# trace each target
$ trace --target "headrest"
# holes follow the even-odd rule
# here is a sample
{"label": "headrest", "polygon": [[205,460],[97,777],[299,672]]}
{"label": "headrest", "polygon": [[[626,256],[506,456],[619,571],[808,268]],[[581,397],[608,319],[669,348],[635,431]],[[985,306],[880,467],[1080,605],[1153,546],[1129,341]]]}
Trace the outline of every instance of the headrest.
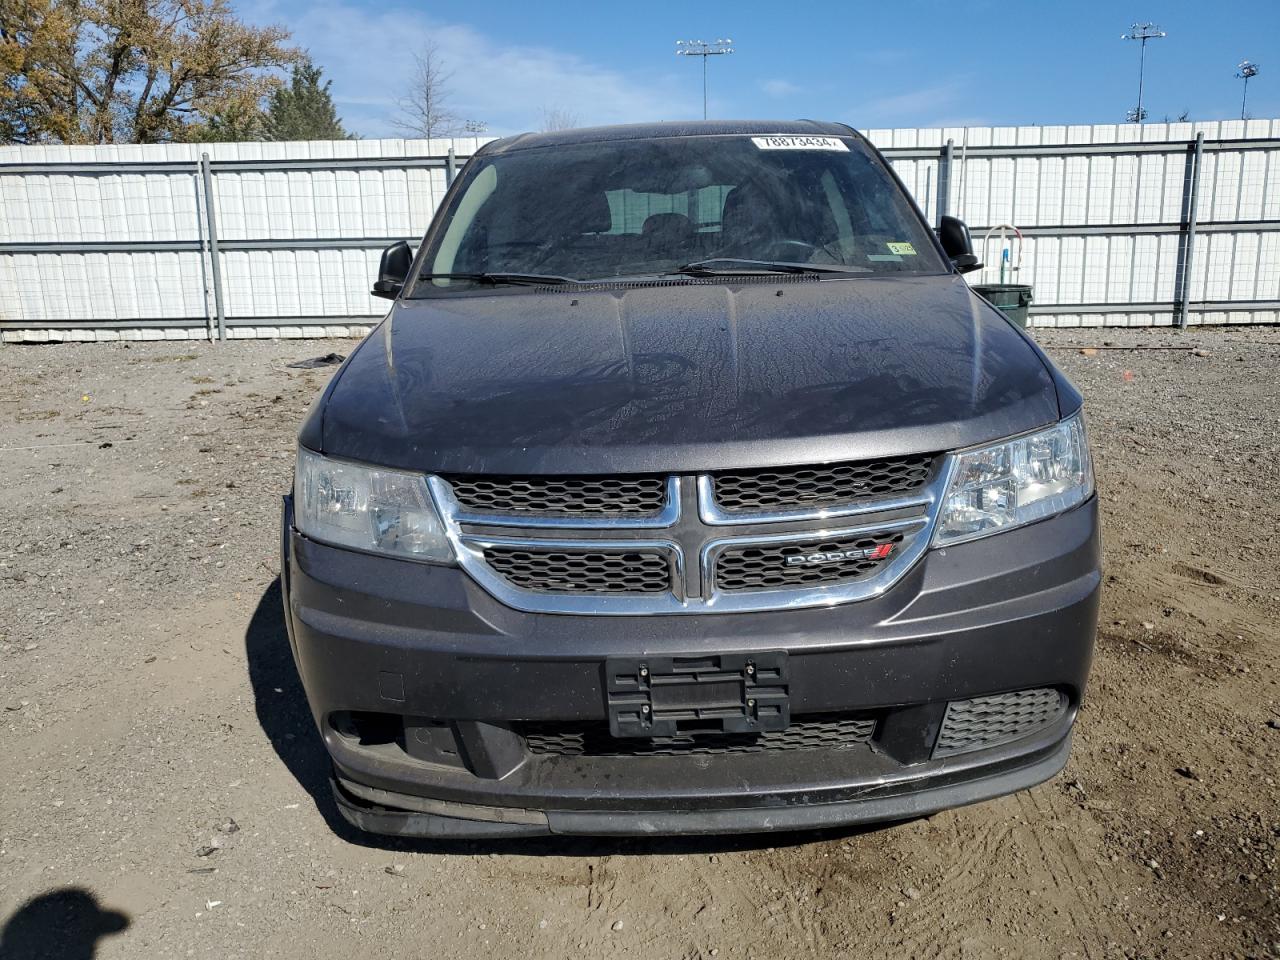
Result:
{"label": "headrest", "polygon": [[606,233],[612,229],[613,223],[611,209],[606,196],[603,192],[590,192],[573,197],[573,209],[564,213],[564,221],[568,228],[566,232],[572,234]]}
{"label": "headrest", "polygon": [[694,227],[689,217],[678,213],[661,213],[648,216],[641,227],[643,236],[664,235],[688,235],[694,233]]}
{"label": "headrest", "polygon": [[763,221],[774,213],[771,205],[763,190],[758,185],[748,182],[734,187],[726,196],[721,218],[723,233],[736,233]]}

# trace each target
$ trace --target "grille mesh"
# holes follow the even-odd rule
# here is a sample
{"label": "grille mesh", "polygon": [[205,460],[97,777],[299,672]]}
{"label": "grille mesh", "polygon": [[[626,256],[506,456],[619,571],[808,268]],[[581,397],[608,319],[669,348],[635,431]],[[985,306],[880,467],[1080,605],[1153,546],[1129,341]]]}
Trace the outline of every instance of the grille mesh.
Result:
{"label": "grille mesh", "polygon": [[571,477],[530,477],[484,476],[480,477],[448,477],[454,496],[466,510],[481,513],[558,516],[628,517],[659,513],[666,505],[666,477],[641,476]]}
{"label": "grille mesh", "polygon": [[786,730],[757,734],[705,734],[653,739],[611,737],[607,723],[570,725],[545,723],[524,723],[518,725],[518,731],[524,734],[530,752],[537,755],[604,757],[717,755],[815,749],[844,749],[867,743],[874,737],[876,718],[864,715],[796,718]]}
{"label": "grille mesh", "polygon": [[671,589],[671,572],[667,556],[660,551],[585,550],[579,551],[491,546],[484,549],[485,558],[492,568],[517,587],[538,592],[569,594],[652,594]]}
{"label": "grille mesh", "polygon": [[[749,591],[851,582],[870,576],[892,557],[904,538],[902,532],[888,532],[853,537],[774,544],[762,544],[724,549],[715,560],[715,586],[722,591]],[[789,565],[788,558],[805,556],[810,557],[817,553],[832,555],[850,551],[874,550],[887,545],[892,548],[886,556],[830,558],[803,564]]]}
{"label": "grille mesh", "polygon": [[712,476],[716,503],[727,513],[749,513],[780,509],[828,506],[909,494],[923,488],[930,481],[935,458],[931,455],[916,455],[896,458],[836,464],[720,472]]}
{"label": "grille mesh", "polygon": [[934,756],[945,756],[990,746],[1015,739],[1053,722],[1066,710],[1066,699],[1060,691],[1050,688],[1039,688],[991,696],[950,702],[934,749]]}

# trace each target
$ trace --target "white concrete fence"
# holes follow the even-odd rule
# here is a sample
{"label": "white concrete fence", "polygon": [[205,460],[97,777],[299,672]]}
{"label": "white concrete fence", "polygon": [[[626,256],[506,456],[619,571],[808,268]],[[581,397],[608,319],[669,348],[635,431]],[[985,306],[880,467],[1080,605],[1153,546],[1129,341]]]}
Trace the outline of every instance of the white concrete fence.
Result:
{"label": "white concrete fence", "polygon": [[[160,339],[329,336],[362,335],[385,313],[386,303],[368,295],[381,248],[401,238],[416,245],[443,195],[454,165],[461,165],[483,141],[464,139],[75,147],[0,147],[0,337],[5,341]],[[867,135],[884,151],[931,221],[947,212],[967,220],[977,240],[1002,222],[1018,226],[1023,236],[1020,269],[1005,279],[1034,286],[1033,322],[1038,326],[1280,323],[1280,120],[1171,124],[872,130]],[[995,282],[1002,249],[995,234],[981,250],[989,266],[970,281]]]}

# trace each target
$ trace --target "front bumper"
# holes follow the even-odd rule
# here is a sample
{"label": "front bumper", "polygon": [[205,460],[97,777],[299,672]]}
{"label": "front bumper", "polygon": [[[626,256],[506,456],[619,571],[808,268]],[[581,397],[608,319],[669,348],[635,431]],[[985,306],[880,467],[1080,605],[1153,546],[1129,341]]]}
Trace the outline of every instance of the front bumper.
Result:
{"label": "front bumper", "polygon": [[[1022,789],[1051,777],[1066,763],[1072,725],[1088,673],[1096,626],[1100,575],[1096,498],[1072,511],[1023,529],[928,553],[906,576],[879,598],[823,609],[661,617],[599,617],[525,613],[503,606],[458,570],[371,556],[324,546],[297,534],[285,504],[282,579],[290,641],[312,711],[335,767],[334,794],[345,817],[364,830],[405,835],[463,836],[736,832],[827,826],[914,816]],[[875,738],[857,748],[678,756],[566,756],[529,753],[517,722],[599,723],[606,718],[605,661],[611,657],[787,651],[791,717],[859,711],[877,717]],[[948,702],[1037,687],[1061,690],[1067,708],[1052,722],[1020,738],[973,751],[937,756],[933,749]],[[400,733],[369,737],[349,723],[356,716],[393,718]]]}

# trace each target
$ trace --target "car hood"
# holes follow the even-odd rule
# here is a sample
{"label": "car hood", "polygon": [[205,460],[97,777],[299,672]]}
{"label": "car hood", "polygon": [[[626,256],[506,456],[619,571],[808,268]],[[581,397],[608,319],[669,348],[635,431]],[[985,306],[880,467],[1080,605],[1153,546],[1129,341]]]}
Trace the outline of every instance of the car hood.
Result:
{"label": "car hood", "polygon": [[1058,419],[1059,407],[1052,369],[1030,342],[956,276],[657,285],[547,293],[518,289],[483,295],[401,301],[343,366],[302,432],[302,442],[332,456],[423,471],[450,473],[572,473],[673,472],[866,458],[952,449],[1023,432]]}

